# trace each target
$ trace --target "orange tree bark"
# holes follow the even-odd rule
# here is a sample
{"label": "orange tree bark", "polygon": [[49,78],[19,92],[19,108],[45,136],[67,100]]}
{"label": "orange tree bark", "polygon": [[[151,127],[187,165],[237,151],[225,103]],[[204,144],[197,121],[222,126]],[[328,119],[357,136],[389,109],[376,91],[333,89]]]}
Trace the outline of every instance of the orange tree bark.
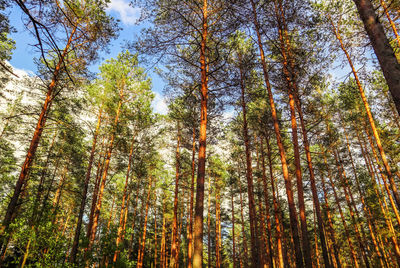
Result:
{"label": "orange tree bark", "polygon": [[324,163],[328,173],[328,177],[334,196],[336,204],[338,208],[341,220],[344,228],[347,241],[348,242],[351,255],[354,266],[354,267],[358,268],[359,266],[353,243],[351,242],[350,235],[344,216],[344,214],[342,210],[339,198],[336,190],[335,185],[332,179],[332,175],[328,165],[325,153],[323,153]]}
{"label": "orange tree bark", "polygon": [[[331,24],[335,35],[340,44],[342,50],[345,54],[351,69],[362,99],[370,126],[374,136],[385,170],[386,171],[397,207],[400,208],[400,196],[397,190],[397,187],[394,180],[392,172],[390,167],[384,150],[380,138],[380,136],[376,127],[365,93],[362,85],[360,81],[356,70],[349,53],[343,43],[339,30],[334,24],[332,20],[330,19]],[[400,92],[400,78],[398,78],[399,90]],[[400,65],[399,67],[399,77],[400,77]]]}
{"label": "orange tree bark", "polygon": [[242,192],[242,188],[240,180],[240,177],[238,182],[240,186],[240,201],[241,217],[241,221],[242,237],[242,241],[243,253],[244,257],[240,259],[243,261],[245,261],[245,262],[247,266],[248,260],[248,246],[246,237],[245,226],[244,216],[243,209],[243,203]]}
{"label": "orange tree bark", "polygon": [[175,188],[174,197],[173,220],[173,229],[171,245],[171,256],[170,267],[173,268],[178,264],[178,244],[177,240],[178,232],[178,225],[177,227],[178,219],[177,221],[178,213],[178,202],[179,190],[180,168],[180,139],[181,141],[180,132],[180,126],[178,121],[177,126],[177,136],[176,159],[176,165]]}
{"label": "orange tree bark", "polygon": [[[37,150],[45,125],[48,114],[52,104],[54,91],[58,83],[58,80],[63,67],[64,60],[68,53],[75,34],[77,27],[76,25],[72,30],[69,37],[66,45],[60,57],[59,58],[54,70],[51,81],[48,87],[45,101],[42,108],[37,124],[26,155],[25,160],[22,166],[20,174],[15,186],[14,191],[7,208],[2,224],[0,227],[0,236],[7,230],[12,220],[14,212],[15,212],[18,205],[19,197],[22,191],[22,187],[26,184],[26,180]],[[0,241],[0,248],[2,247],[3,241]]]}
{"label": "orange tree bark", "polygon": [[121,206],[119,223],[117,233],[116,244],[116,248],[113,259],[114,264],[117,260],[120,251],[118,247],[122,239],[124,226],[125,216],[125,210],[127,210],[126,206],[128,206],[129,200],[127,200],[128,188],[130,173],[132,163],[134,144],[135,139],[133,136],[132,140],[129,155],[128,164],[125,178],[125,182],[122,200]]}
{"label": "orange tree bark", "polygon": [[220,268],[221,266],[221,253],[222,247],[221,226],[221,196],[219,182],[218,183],[219,178],[216,178],[216,184],[215,199],[215,203],[216,223],[216,230],[215,235],[216,239],[215,244],[216,242],[216,268]]}
{"label": "orange tree bark", "polygon": [[295,171],[298,197],[298,203],[300,215],[300,219],[302,236],[301,235],[304,256],[305,266],[309,268],[312,268],[311,248],[307,228],[307,224],[305,212],[305,206],[303,184],[301,168],[299,147],[297,122],[296,118],[294,94],[295,82],[292,78],[289,72],[288,51],[287,43],[284,38],[283,33],[285,31],[283,14],[281,2],[279,1],[279,8],[275,2],[275,10],[278,28],[278,31],[280,43],[280,50],[282,57],[283,72],[287,83],[288,88],[289,104],[291,123],[292,135],[292,139],[294,154]]}
{"label": "orange tree bark", "polygon": [[88,189],[94,157],[96,148],[97,140],[101,123],[102,115],[102,109],[101,107],[98,116],[98,120],[95,131],[93,139],[91,152],[90,154],[88,166],[85,179],[84,186],[82,193],[82,198],[77,222],[74,236],[74,240],[72,246],[70,257],[70,263],[76,263],[76,258],[78,251],[79,241],[82,223],[83,216],[85,208]]}
{"label": "orange tree bark", "polygon": [[279,150],[282,168],[286,191],[289,209],[290,224],[293,238],[295,253],[296,260],[296,264],[299,268],[304,266],[303,259],[303,254],[300,245],[300,240],[298,226],[297,214],[294,199],[292,186],[291,179],[289,175],[286,157],[286,153],[282,141],[278,119],[277,113],[273,96],[271,85],[269,81],[269,76],[262,43],[254,0],[251,0],[253,15],[253,22],[255,27],[260,54],[260,58],[262,65],[265,83],[267,89],[272,118],[274,123],[274,127],[277,143]]}
{"label": "orange tree bark", "polygon": [[89,220],[87,228],[87,237],[90,237],[90,233],[92,229],[95,210],[95,209],[97,202],[99,187],[100,187],[101,175],[103,171],[107,151],[108,151],[107,147],[105,148],[104,149],[104,144],[106,139],[104,136],[102,147],[99,153],[98,165],[97,166],[96,176],[95,183],[92,195],[92,201],[91,208],[89,216]]}
{"label": "orange tree bark", "polygon": [[[333,153],[339,174],[340,181],[338,182],[341,184],[344,191],[345,197],[349,210],[357,240],[359,244],[359,249],[360,247],[362,258],[363,256],[364,263],[366,267],[370,267],[369,263],[368,254],[365,243],[361,237],[356,217],[356,215],[354,215],[359,213],[358,212],[355,207],[351,206],[354,204],[352,194],[348,186],[348,182],[345,171],[341,162],[340,156],[339,156],[338,152],[333,151]],[[357,216],[359,219],[358,215]]]}
{"label": "orange tree bark", "polygon": [[204,181],[205,175],[206,153],[206,140],[207,118],[208,85],[206,55],[206,49],[208,33],[207,14],[207,0],[203,0],[203,6],[202,13],[203,19],[201,45],[200,55],[201,73],[201,106],[200,129],[199,142],[198,165],[197,187],[196,192],[196,200],[194,222],[194,245],[193,268],[202,268],[203,262],[203,221],[204,199]]}
{"label": "orange tree bark", "polygon": [[400,115],[400,64],[397,60],[393,50],[386,35],[383,27],[379,20],[378,16],[375,12],[374,6],[370,0],[353,0],[357,7],[358,12],[371,42],[371,44],[377,57],[390,91],[398,112]]}
{"label": "orange tree bark", "polygon": [[139,268],[143,267],[143,263],[145,246],[146,235],[147,227],[148,212],[150,200],[150,196],[152,191],[152,185],[153,181],[151,175],[149,178],[149,183],[148,192],[146,200],[146,202],[145,217],[143,227],[143,232],[139,247],[138,254],[138,259],[137,266],[135,267]]}
{"label": "orange tree bark", "polygon": [[98,195],[98,200],[95,209],[93,219],[93,224],[91,230],[88,230],[89,245],[86,250],[90,250],[94,242],[96,232],[98,224],[98,221],[102,204],[102,199],[105,186],[112,154],[114,146],[114,141],[116,134],[116,130],[119,120],[119,118],[122,106],[123,98],[123,91],[124,85],[120,90],[120,97],[115,116],[112,133],[110,139],[106,156],[103,173],[102,175],[101,182]]}
{"label": "orange tree bark", "polygon": [[[264,198],[266,214],[267,228],[267,241],[266,245],[268,250],[268,264],[271,268],[273,265],[273,260],[274,256],[272,246],[272,231],[270,215],[270,205],[269,203],[270,199],[268,191],[267,180],[266,174],[265,161],[263,143],[263,139],[261,136],[260,141],[261,161],[262,169],[261,167],[262,174],[262,178],[261,176],[262,181]],[[259,206],[261,207],[261,203]]]}
{"label": "orange tree bark", "polygon": [[234,202],[234,198],[233,189],[231,192],[231,208],[232,220],[231,218],[232,224],[232,239],[233,249],[232,256],[233,264],[233,268],[235,268],[237,267],[236,260],[236,249],[235,232],[235,219]]}
{"label": "orange tree bark", "polygon": [[[255,208],[253,183],[252,164],[249,139],[248,132],[247,118],[246,113],[245,90],[245,85],[244,81],[245,79],[243,71],[241,67],[239,68],[240,74],[241,97],[241,101],[243,120],[243,124],[242,128],[245,148],[246,162],[246,170],[247,188],[249,207],[250,228],[251,242],[251,248],[252,258],[251,262],[253,267],[258,267],[259,263],[261,259],[258,250],[258,239],[256,227],[256,212]],[[239,54],[239,61],[241,64],[241,58]]]}
{"label": "orange tree bark", "polygon": [[[270,181],[272,190],[273,200],[274,211],[275,225],[275,232],[277,247],[278,258],[277,259],[277,267],[282,268],[284,267],[283,253],[282,240],[282,233],[279,215],[278,199],[276,198],[275,181],[273,173],[273,166],[272,159],[271,148],[268,135],[265,135],[265,137],[267,145],[267,154],[270,177]],[[263,145],[261,142],[262,164],[264,168],[264,156]],[[266,187],[266,183],[265,181],[265,186],[263,187]]]}
{"label": "orange tree bark", "polygon": [[191,177],[191,183],[190,194],[189,223],[188,244],[188,268],[192,268],[192,261],[193,241],[193,210],[194,192],[194,188],[195,168],[195,164],[196,142],[196,134],[195,125],[193,122],[192,137],[192,156]]}

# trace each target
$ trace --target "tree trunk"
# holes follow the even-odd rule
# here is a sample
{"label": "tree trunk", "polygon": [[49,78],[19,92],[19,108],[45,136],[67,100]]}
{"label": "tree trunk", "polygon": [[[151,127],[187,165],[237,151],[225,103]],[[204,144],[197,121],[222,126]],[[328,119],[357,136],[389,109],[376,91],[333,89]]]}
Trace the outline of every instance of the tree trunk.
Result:
{"label": "tree trunk", "polygon": [[242,236],[242,242],[244,257],[245,267],[248,267],[248,246],[246,237],[245,226],[244,215],[243,210],[243,206],[242,189],[240,180],[240,178],[238,182],[240,185],[240,199],[241,217]]}
{"label": "tree trunk", "polygon": [[326,157],[324,152],[323,156],[324,158],[324,163],[326,168],[328,172],[328,178],[334,195],[335,201],[337,205],[345,233],[347,241],[349,245],[351,255],[354,266],[354,267],[358,268],[359,266],[354,248],[354,247],[351,241],[349,232],[344,216],[336,190],[334,182],[333,183],[331,172],[328,165]]}
{"label": "tree trunk", "polygon": [[[245,91],[245,75],[241,67],[239,68],[240,74],[241,98],[241,102],[243,118],[243,126],[242,128],[245,148],[246,162],[246,170],[247,188],[249,208],[250,229],[252,258],[251,262],[253,267],[259,267],[260,255],[258,251],[259,247],[257,242],[258,240],[256,226],[256,215],[254,197],[252,166],[251,154],[250,149],[250,143],[248,133],[248,129],[246,112]],[[239,64],[243,63],[242,62],[241,56],[239,54]]]}
{"label": "tree trunk", "polygon": [[[267,147],[267,154],[268,162],[270,177],[270,181],[272,190],[274,210],[275,226],[275,231],[277,247],[278,258],[277,261],[277,267],[282,268],[284,267],[283,251],[282,242],[282,233],[280,220],[279,215],[279,209],[278,202],[276,196],[275,183],[275,179],[273,173],[273,168],[271,148],[270,144],[269,137],[267,134],[265,138],[266,139]],[[264,165],[264,155],[263,146],[261,142],[262,162],[263,167]]]}
{"label": "tree trunk", "polygon": [[166,258],[165,254],[166,250],[165,248],[166,244],[166,224],[165,207],[165,202],[163,202],[163,216],[162,233],[161,241],[160,258],[160,262],[161,268],[166,268]]}
{"label": "tree trunk", "polygon": [[398,112],[400,115],[400,64],[396,58],[393,50],[386,35],[383,27],[379,20],[372,3],[370,0],[353,0],[357,7],[360,17],[363,22],[366,31],[368,35],[375,53],[377,57],[385,78]]}
{"label": "tree trunk", "polygon": [[268,191],[265,163],[265,161],[263,144],[263,140],[261,137],[260,140],[261,162],[262,170],[262,177],[261,175],[262,180],[264,199],[266,215],[267,227],[267,243],[266,243],[268,251],[268,265],[269,267],[273,267],[273,260],[274,256],[272,246],[272,231],[270,215],[270,199]]}
{"label": "tree trunk", "polygon": [[94,187],[92,195],[92,201],[91,208],[89,216],[89,220],[87,228],[87,232],[86,236],[88,239],[91,235],[90,234],[92,230],[94,215],[98,197],[98,193],[100,185],[101,178],[101,174],[103,173],[104,164],[105,162],[108,149],[106,147],[104,150],[105,137],[103,137],[103,140],[101,149],[99,152],[98,163],[97,167],[96,176]]}
{"label": "tree trunk", "polygon": [[154,268],[157,268],[157,259],[158,255],[157,248],[158,244],[157,243],[157,214],[155,211],[154,222]]}
{"label": "tree trunk", "polygon": [[70,257],[70,263],[76,263],[76,257],[78,252],[79,244],[79,240],[80,236],[83,217],[84,212],[85,208],[88,189],[94,157],[96,149],[97,142],[97,138],[99,133],[101,123],[102,115],[102,108],[100,108],[98,116],[98,120],[93,138],[92,147],[91,151],[87,170],[83,189],[82,196],[78,218],[73,242]]}
{"label": "tree trunk", "polygon": [[195,164],[196,142],[196,134],[195,125],[193,122],[192,137],[192,159],[191,174],[191,178],[190,199],[190,203],[189,220],[189,224],[188,245],[188,268],[192,268],[192,264],[193,238],[193,210],[194,192],[194,188],[195,168]]}
{"label": "tree trunk", "polygon": [[77,26],[75,26],[72,31],[69,37],[66,45],[55,67],[52,77],[52,79],[48,87],[46,98],[44,103],[32,138],[30,144],[25,160],[22,166],[20,174],[15,186],[14,191],[9,203],[1,226],[0,227],[0,250],[3,246],[3,233],[7,231],[12,220],[14,212],[15,212],[18,205],[19,197],[22,191],[23,186],[27,183],[27,179],[28,173],[31,167],[43,132],[48,114],[54,97],[53,94],[56,87],[58,83],[59,76],[62,70],[61,69],[65,58],[69,52],[70,47],[76,32]]}
{"label": "tree trunk", "polygon": [[89,251],[93,245],[96,233],[102,203],[102,199],[105,186],[109,168],[111,158],[114,145],[114,141],[116,134],[116,130],[119,120],[119,118],[122,106],[123,92],[124,86],[122,86],[120,90],[120,96],[118,105],[114,121],[113,128],[112,132],[104,165],[104,168],[102,176],[101,183],[99,191],[97,204],[95,210],[92,229],[90,233],[89,242],[88,246],[87,251]]}
{"label": "tree trunk", "polygon": [[[295,85],[294,87],[295,82],[292,78],[289,72],[288,59],[287,51],[288,49],[285,45],[284,37],[282,32],[285,31],[283,24],[283,11],[279,13],[277,3],[275,1],[274,3],[278,29],[280,44],[280,50],[282,57],[283,72],[286,78],[289,101],[290,116],[291,120],[292,139],[294,154],[295,171],[297,187],[298,199],[298,203],[300,215],[300,219],[302,236],[302,242],[305,265],[305,267],[312,268],[311,248],[308,234],[306,216],[304,196],[303,184],[301,168],[299,146],[298,141],[297,124],[295,108],[294,91]],[[279,7],[282,8],[279,0]],[[328,266],[329,268],[329,261]]]}
{"label": "tree trunk", "polygon": [[181,141],[180,132],[180,125],[178,121],[177,126],[177,136],[176,159],[176,165],[175,188],[174,199],[173,218],[173,222],[172,227],[173,229],[171,245],[171,257],[170,268],[175,268],[175,265],[178,264],[178,247],[177,243],[178,229],[177,223],[178,219],[178,200],[179,190],[180,168],[180,139]]}
{"label": "tree trunk", "polygon": [[208,185],[208,191],[207,210],[207,245],[208,249],[207,253],[208,257],[207,264],[208,264],[208,268],[211,268],[212,255],[211,248],[211,199],[212,193],[211,180],[211,176],[209,176]]}
{"label": "tree trunk", "polygon": [[208,33],[207,14],[207,0],[203,0],[203,7],[202,12],[203,18],[201,46],[200,54],[201,74],[201,107],[200,128],[199,143],[198,166],[195,212],[194,223],[194,245],[193,268],[202,268],[203,264],[203,221],[204,199],[204,181],[205,175],[206,153],[206,140],[207,118],[208,85],[208,78],[206,56],[206,50]]}
{"label": "tree trunk", "polygon": [[236,249],[235,232],[235,219],[234,202],[234,198],[233,191],[232,189],[231,196],[231,201],[232,219],[231,218],[232,226],[232,245],[233,253],[232,251],[233,268],[237,268],[236,257]]}
{"label": "tree trunk", "polygon": [[262,43],[261,38],[255,5],[254,0],[251,0],[253,16],[253,20],[257,36],[258,44],[260,52],[260,58],[262,65],[265,83],[267,89],[272,118],[274,123],[274,128],[275,132],[280,155],[283,175],[284,178],[286,191],[289,209],[290,223],[293,239],[295,251],[296,260],[296,264],[298,268],[304,267],[303,258],[303,254],[300,245],[300,239],[299,235],[298,226],[297,214],[295,205],[294,201],[292,185],[288,170],[285,150],[282,141],[278,119],[275,103],[273,97],[271,85],[269,81],[268,69],[266,64],[264,52]]}
{"label": "tree trunk", "polygon": [[380,0],[381,5],[384,10],[384,12],[392,29],[397,41],[399,47],[400,49],[400,37],[397,31],[397,30],[396,26],[391,17],[388,11],[387,6],[384,0]]}
{"label": "tree trunk", "polygon": [[[388,208],[387,210],[386,200],[384,200],[386,206],[386,210],[384,207],[382,203],[381,193],[380,192],[377,186],[376,182],[376,178],[374,170],[370,161],[369,156],[366,152],[366,148],[364,148],[364,147],[357,130],[357,137],[365,163],[369,171],[371,176],[374,189],[376,196],[379,202],[380,209],[385,218],[385,222],[391,234],[392,235],[390,235],[393,246],[394,254],[395,254],[397,263],[400,268],[400,249],[398,245],[397,239],[393,226],[392,221],[390,216],[389,218],[387,214]],[[383,250],[383,256],[386,260],[385,254],[385,250]]]}
{"label": "tree trunk", "polygon": [[125,178],[125,182],[122,200],[120,213],[120,217],[118,226],[116,242],[116,250],[114,254],[113,260],[114,264],[117,260],[120,251],[118,247],[119,247],[119,243],[121,242],[123,233],[123,228],[125,217],[125,210],[127,210],[127,205],[128,207],[129,200],[128,199],[125,206],[125,200],[126,202],[128,192],[128,188],[130,173],[132,162],[135,137],[133,137],[132,140],[129,155],[128,164]]}
{"label": "tree trunk", "polygon": [[[387,159],[374,121],[367,99],[365,95],[364,90],[359,79],[357,72],[354,66],[351,58],[344,45],[338,29],[335,26],[332,20],[330,20],[332,26],[336,37],[340,44],[341,48],[345,54],[349,64],[352,70],[353,75],[355,79],[366,111],[368,120],[374,136],[385,170],[386,171],[397,207],[400,209],[400,196],[397,189],[393,176],[392,172]],[[389,67],[394,69],[397,68],[398,70],[398,77],[392,77],[389,79],[397,79],[398,95],[398,104],[395,99],[395,103],[399,113],[400,111],[400,66],[395,58],[396,63]],[[366,8],[367,1],[371,6],[373,13],[373,7],[369,0],[354,0],[358,6]],[[366,18],[370,20],[376,16]],[[362,11],[367,13],[371,11]],[[367,23],[371,23],[370,21]],[[386,36],[383,37],[386,38]]]}
{"label": "tree trunk", "polygon": [[332,243],[331,248],[331,249],[335,258],[336,266],[337,268],[341,268],[341,264],[339,252],[337,245],[336,238],[336,236],[334,228],[334,223],[330,212],[331,210],[328,199],[326,186],[324,176],[325,175],[321,174],[321,180],[323,192],[324,194],[325,208],[328,221],[329,231],[329,237]]}
{"label": "tree trunk", "polygon": [[220,268],[221,266],[221,252],[222,248],[221,225],[221,204],[220,195],[219,178],[216,178],[216,190],[215,195],[216,223],[216,242],[215,240],[216,246],[216,268]]}
{"label": "tree trunk", "polygon": [[135,267],[139,268],[143,267],[143,263],[145,246],[146,235],[147,225],[148,213],[150,198],[152,187],[152,177],[150,177],[149,180],[148,194],[147,195],[146,202],[145,217],[143,227],[143,232],[140,245],[139,246],[138,257],[137,266]]}

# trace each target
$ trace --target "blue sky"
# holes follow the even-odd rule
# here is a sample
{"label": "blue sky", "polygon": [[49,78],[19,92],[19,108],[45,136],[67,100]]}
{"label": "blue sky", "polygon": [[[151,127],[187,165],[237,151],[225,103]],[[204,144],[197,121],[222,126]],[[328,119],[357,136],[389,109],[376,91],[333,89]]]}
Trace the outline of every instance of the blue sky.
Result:
{"label": "blue sky", "polygon": [[[129,6],[129,0],[112,0],[107,10],[107,13],[120,20],[120,26],[122,29],[118,39],[112,41],[109,47],[109,53],[101,53],[101,60],[90,67],[90,71],[97,72],[99,64],[104,60],[114,57],[116,57],[119,52],[124,49],[124,44],[128,41],[133,40],[136,36],[140,34],[140,30],[144,26],[135,24],[140,16],[140,8]],[[10,23],[16,30],[16,32],[11,34],[11,38],[16,42],[16,48],[13,53],[13,57],[10,61],[11,65],[15,68],[23,70],[29,73],[37,71],[33,59],[38,56],[38,55],[32,46],[36,41],[24,27],[22,21],[23,15],[18,6],[14,6],[9,9],[10,15]],[[149,75],[152,79],[153,85],[153,90],[156,95],[153,105],[154,111],[161,113],[166,113],[167,109],[163,99],[162,91],[164,87],[164,83],[160,77],[151,70],[149,70]]]}

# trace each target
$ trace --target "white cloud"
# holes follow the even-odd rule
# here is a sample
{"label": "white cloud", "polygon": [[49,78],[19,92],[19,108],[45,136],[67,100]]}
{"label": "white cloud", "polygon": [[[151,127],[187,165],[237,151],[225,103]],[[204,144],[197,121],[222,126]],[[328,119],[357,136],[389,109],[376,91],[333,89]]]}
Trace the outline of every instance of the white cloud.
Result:
{"label": "white cloud", "polygon": [[165,115],[166,114],[168,113],[168,107],[163,96],[157,92],[153,92],[155,93],[155,97],[153,100],[152,105],[154,112]]}
{"label": "white cloud", "polygon": [[130,5],[129,0],[111,0],[110,5],[109,3],[108,10],[110,11],[114,11],[119,14],[121,21],[126,25],[133,25],[137,22],[140,17],[141,9],[137,7],[134,7]]}

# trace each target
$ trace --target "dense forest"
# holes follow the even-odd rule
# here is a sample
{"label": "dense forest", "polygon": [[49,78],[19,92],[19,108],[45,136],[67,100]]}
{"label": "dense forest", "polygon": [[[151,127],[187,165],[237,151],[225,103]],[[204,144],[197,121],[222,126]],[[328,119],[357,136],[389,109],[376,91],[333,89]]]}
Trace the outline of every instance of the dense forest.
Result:
{"label": "dense forest", "polygon": [[[0,267],[234,267],[357,267],[400,267],[400,138],[400,0],[134,0],[129,5],[141,11],[137,23],[142,28],[121,47],[112,46],[122,29],[121,21],[109,12],[110,0],[0,0]],[[11,37],[16,30],[10,18],[10,9],[17,10],[25,30],[30,36],[36,71],[22,75],[10,64],[15,48],[21,45]],[[155,113],[154,100],[158,89],[168,106],[167,114]],[[163,88],[155,89],[150,73],[163,80]],[[111,50],[118,56],[104,59]]]}

